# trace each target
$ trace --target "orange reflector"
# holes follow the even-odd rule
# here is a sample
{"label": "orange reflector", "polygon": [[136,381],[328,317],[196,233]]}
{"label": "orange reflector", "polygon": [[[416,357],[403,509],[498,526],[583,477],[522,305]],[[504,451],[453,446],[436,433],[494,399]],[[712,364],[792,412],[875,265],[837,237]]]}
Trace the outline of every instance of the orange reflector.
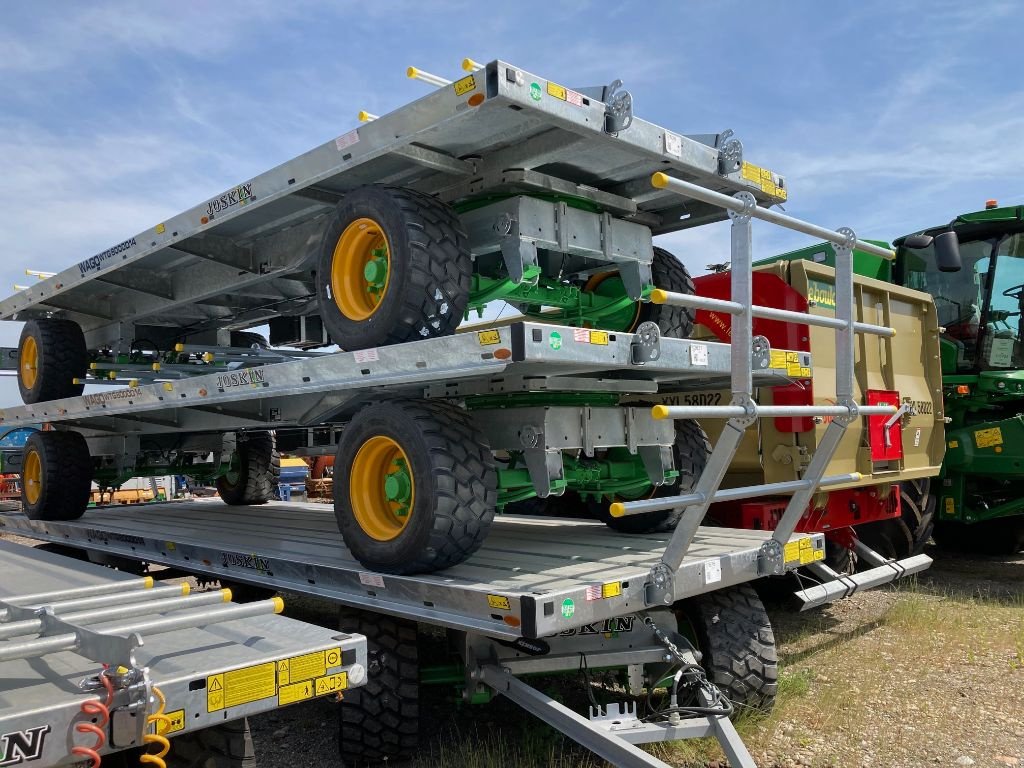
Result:
{"label": "orange reflector", "polygon": [[990,199],[986,201],[985,206],[986,209],[993,209],[998,207],[998,202],[994,199]]}
{"label": "orange reflector", "polygon": [[476,107],[483,103],[485,99],[484,94],[480,93],[476,93],[468,99],[468,104],[472,107]]}
{"label": "orange reflector", "polygon": [[494,358],[498,359],[503,360],[509,359],[512,355],[511,349],[506,348],[500,348],[495,350],[493,354]]}
{"label": "orange reflector", "polygon": [[968,385],[957,385],[957,394],[969,394],[970,390]]}
{"label": "orange reflector", "polygon": [[202,216],[200,220],[200,223],[204,225],[208,223],[210,219],[206,216]]}
{"label": "orange reflector", "polygon": [[502,617],[505,623],[512,627],[519,627],[521,624],[521,620],[517,617],[509,615]]}

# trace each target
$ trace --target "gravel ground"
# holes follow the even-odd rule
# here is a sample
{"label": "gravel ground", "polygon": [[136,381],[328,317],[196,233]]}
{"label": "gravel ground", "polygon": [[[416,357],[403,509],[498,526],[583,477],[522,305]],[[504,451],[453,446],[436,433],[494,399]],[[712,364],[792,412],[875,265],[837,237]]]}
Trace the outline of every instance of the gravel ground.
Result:
{"label": "gravel ground", "polygon": [[[913,584],[862,593],[818,611],[798,615],[782,605],[769,604],[783,666],[783,692],[771,717],[741,724],[741,731],[759,766],[851,766],[857,768],[873,766],[1024,766],[1024,556],[997,558],[932,552],[937,562]],[[456,707],[434,688],[422,707],[431,726],[425,729],[423,766],[560,766],[601,765],[502,700],[470,709]],[[251,719],[260,768],[293,768],[297,766],[343,766],[337,752],[336,702],[321,699]],[[659,756],[676,766],[721,765],[715,746],[686,744],[658,750]],[[288,601],[290,616],[329,625],[335,615],[330,603],[294,596]]]}

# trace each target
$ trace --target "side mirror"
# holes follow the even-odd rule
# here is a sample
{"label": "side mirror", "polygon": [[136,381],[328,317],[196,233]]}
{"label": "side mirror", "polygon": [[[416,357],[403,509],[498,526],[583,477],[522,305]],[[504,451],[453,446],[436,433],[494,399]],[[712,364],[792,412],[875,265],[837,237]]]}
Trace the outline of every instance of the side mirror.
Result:
{"label": "side mirror", "polygon": [[935,252],[936,264],[941,272],[959,272],[962,268],[962,261],[959,249],[959,242],[956,233],[952,231],[947,231],[935,236],[933,241]]}

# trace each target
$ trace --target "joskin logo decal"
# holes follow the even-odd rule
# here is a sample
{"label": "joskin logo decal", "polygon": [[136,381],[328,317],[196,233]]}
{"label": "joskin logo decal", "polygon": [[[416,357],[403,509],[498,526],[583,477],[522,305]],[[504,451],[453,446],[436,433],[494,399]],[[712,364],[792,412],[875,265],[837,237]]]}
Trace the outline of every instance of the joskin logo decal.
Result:
{"label": "joskin logo decal", "polygon": [[51,729],[51,725],[44,725],[22,731],[14,731],[0,735],[0,766],[8,766],[19,765],[23,763],[38,760],[42,755],[45,738]]}
{"label": "joskin logo decal", "polygon": [[253,199],[252,188],[252,182],[248,182],[232,189],[216,198],[207,202],[207,215],[212,218],[216,214],[220,213],[238,205],[244,205]]}

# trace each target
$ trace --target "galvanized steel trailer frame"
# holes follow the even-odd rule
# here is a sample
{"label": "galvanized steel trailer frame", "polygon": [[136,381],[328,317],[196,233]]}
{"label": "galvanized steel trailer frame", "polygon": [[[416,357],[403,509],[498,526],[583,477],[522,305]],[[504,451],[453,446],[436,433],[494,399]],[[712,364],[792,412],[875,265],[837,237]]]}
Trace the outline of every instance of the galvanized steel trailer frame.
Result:
{"label": "galvanized steel trailer frame", "polygon": [[[604,132],[607,109],[580,96],[579,105],[599,110],[601,130],[597,131],[587,112],[573,113],[577,99],[568,100],[566,90],[548,82],[548,94],[564,94],[553,103],[544,103],[552,113],[544,116],[570,132],[600,139],[590,148],[605,156],[614,155],[615,147],[609,140],[621,140],[640,149],[643,161],[627,162],[629,179],[612,179],[622,183],[620,191],[658,201],[653,213],[674,213],[659,220],[640,210],[622,210],[613,221],[606,212],[597,226],[604,256],[619,264],[628,294],[637,299],[647,273],[645,253],[613,254],[609,246],[609,234],[615,234],[603,224],[631,217],[654,233],[682,227],[678,214],[687,214],[689,224],[720,218],[723,209],[732,220],[732,301],[718,301],[655,290],[651,297],[654,301],[691,307],[714,307],[734,316],[732,344],[722,350],[728,358],[728,366],[718,370],[728,378],[734,399],[730,406],[664,407],[651,414],[657,419],[717,417],[730,420],[692,494],[619,504],[613,513],[626,514],[657,509],[683,508],[683,517],[667,541],[654,554],[658,561],[644,570],[642,604],[649,612],[671,604],[690,593],[685,581],[687,570],[683,566],[700,530],[700,524],[711,503],[723,493],[739,497],[784,491],[793,495],[779,526],[759,544],[755,554],[745,548],[734,552],[758,575],[779,574],[798,564],[821,566],[822,553],[820,536],[793,538],[793,530],[815,490],[832,482],[849,482],[854,476],[826,477],[824,472],[849,422],[867,415],[885,415],[898,418],[898,408],[885,406],[862,406],[853,400],[853,367],[856,334],[892,335],[892,329],[857,323],[853,317],[852,247],[889,258],[891,252],[858,240],[851,230],[831,231],[758,206],[758,196],[743,190],[731,197],[719,191],[736,192],[737,187],[757,188],[761,201],[778,202],[779,180],[775,176],[758,174],[757,184],[743,175],[747,168],[725,144],[718,148],[718,136],[711,147],[638,122],[644,130],[623,130],[613,136]],[[109,393],[104,397],[90,396],[8,410],[2,416],[6,423],[26,423],[41,417],[87,433],[100,440],[126,440],[126,435],[168,432],[220,431],[262,427],[279,423],[310,424],[339,418],[352,394],[337,390],[338,380],[325,387],[306,374],[357,362],[397,362],[393,356],[421,349],[423,354],[413,354],[415,368],[430,368],[429,344],[472,345],[473,337],[467,341],[437,339],[341,356],[329,356],[251,369],[241,382],[201,376],[183,383],[171,382]],[[620,377],[623,371],[629,369],[628,379],[647,379],[649,388],[654,382],[687,379],[700,380],[702,374],[694,374],[694,365],[710,370],[709,362],[717,345],[658,338],[656,326],[641,327],[636,334],[614,334],[596,355],[600,360],[596,366],[583,360],[583,369],[559,370],[557,358],[542,352],[545,340],[553,352],[562,346],[551,343],[553,333],[572,333],[576,343],[570,347],[585,358],[594,351],[581,348],[595,345],[590,331],[582,329],[577,332],[524,322],[514,331],[495,329],[501,349],[522,368],[518,373],[530,373],[529,354],[537,354],[536,379],[525,376],[511,378],[511,390],[560,392],[609,386],[615,391],[630,392],[632,387],[603,384]],[[750,270],[752,261],[751,220],[757,218],[828,240],[837,246],[836,315],[833,319],[752,306]],[[771,376],[771,354],[763,340],[753,337],[751,323],[754,313],[834,328],[837,335],[837,390],[840,402],[833,406],[761,407],[754,400],[754,388],[766,373]],[[833,419],[801,481],[720,492],[720,484],[745,430],[759,418],[782,415],[819,416]],[[509,177],[501,176],[509,167],[482,172],[467,159],[440,159],[435,148],[412,147],[396,152],[367,143],[354,152],[367,134],[350,134],[303,157],[343,150],[343,163],[352,160],[358,152],[367,151],[366,158],[388,158],[417,166],[411,173],[407,165],[394,169],[397,182],[415,187],[436,172],[487,179],[510,185],[510,189],[542,189],[596,200],[609,190],[589,191],[577,183],[572,191],[548,178],[531,178],[528,173],[513,172]],[[375,377],[373,367],[359,369],[365,388],[396,391],[415,384],[421,395],[460,400],[470,393],[507,391],[508,382],[499,377],[474,375],[457,364],[451,366],[443,380],[435,382],[436,389],[423,388],[425,371],[389,370]],[[475,665],[470,680],[490,685],[589,746],[594,740],[594,725],[574,716],[568,718],[549,703],[538,705],[537,694],[525,691],[497,664]],[[494,61],[480,78],[488,92],[475,106],[490,103],[523,112],[534,89],[523,90],[515,69]],[[427,139],[432,132],[440,136],[446,127],[446,121],[437,122],[434,106],[450,111],[468,110],[472,105],[461,107],[458,99],[479,85],[471,78],[417,102],[431,119],[417,131],[396,131],[394,135]],[[567,447],[585,450],[596,446],[588,445],[585,425],[571,445],[550,445],[527,441],[526,447],[537,450],[531,474],[538,495],[547,496],[543,475],[553,478],[559,469],[548,460]],[[536,253],[536,244],[513,227],[501,231],[512,239],[500,249],[511,274],[515,274],[514,265],[525,266]],[[596,739],[596,751],[621,765],[654,765],[659,764],[643,752],[623,748],[621,739],[607,739],[606,734]],[[38,298],[15,305],[0,306],[8,318],[37,306],[39,312],[49,312],[62,303],[51,298],[67,288],[57,275],[53,284],[43,286]],[[490,373],[506,371],[497,354],[477,349],[466,358],[479,375],[488,364],[495,367]],[[275,204],[293,198],[286,188],[298,184],[298,177],[286,179],[278,173],[276,191],[255,196]],[[313,194],[329,206],[337,200],[337,194],[361,183],[357,172],[349,171],[338,188]],[[704,723],[702,734],[716,733],[723,743],[735,747],[739,741],[720,717],[716,724]],[[561,136],[548,136],[528,148],[532,153],[549,140],[545,157],[552,160],[567,147]],[[559,210],[549,212],[552,223],[550,233],[557,247],[567,247]],[[369,124],[374,131],[390,126],[403,114],[418,119],[417,110],[408,108]],[[449,185],[455,199],[465,197],[479,181],[472,178]],[[232,206],[220,224],[228,231],[235,217],[239,226],[248,206]],[[268,232],[301,213],[280,209],[263,231]],[[661,446],[663,467],[666,447],[657,434],[653,440],[629,442],[630,448]],[[623,437],[628,437],[637,412],[623,408]],[[666,738],[669,729],[663,727],[637,738],[638,742]],[[164,247],[154,238],[149,250],[143,248],[133,255],[139,259]],[[672,361],[666,376],[659,377],[663,349]],[[644,175],[650,171],[649,161],[666,167],[657,167],[651,191]],[[741,744],[735,752],[737,764],[752,765]],[[199,299],[193,295],[183,301],[175,295],[165,301],[196,305]],[[708,559],[702,569],[705,588],[710,574],[716,577]],[[382,168],[376,167],[364,181],[380,182]],[[197,233],[210,223],[209,217],[199,228],[184,218],[181,223]],[[267,376],[279,377],[289,385],[276,390]],[[251,283],[260,282],[251,257],[248,253]],[[122,261],[127,262],[135,243],[125,246]],[[202,218],[202,210],[194,209],[183,216]],[[239,327],[248,327],[260,321],[250,316]],[[304,183],[322,182],[326,177],[304,177]],[[279,267],[283,273],[295,269],[294,261]],[[290,231],[277,229],[291,237],[300,232],[301,226]],[[584,155],[587,149],[574,140],[570,143]],[[511,157],[518,151],[513,145],[501,158]],[[603,210],[611,210],[613,202],[604,197]],[[72,272],[69,277],[81,285],[83,279]],[[277,269],[270,260],[264,263],[268,271]],[[339,175],[336,161],[329,172]],[[518,346],[514,337],[504,335],[518,331]],[[599,178],[611,179],[610,173],[601,173]],[[462,122],[460,132],[473,124]],[[678,358],[689,353],[689,363]],[[383,578],[370,573],[364,579]],[[180,236],[176,229],[167,240]],[[434,189],[444,200],[447,193]],[[474,340],[483,347],[483,336]],[[499,124],[505,123],[504,115],[497,118]],[[165,235],[167,227],[163,226],[158,234]],[[507,133],[502,140],[515,138]],[[216,326],[216,318],[206,318]],[[416,581],[426,577],[407,577]],[[350,380],[349,386],[361,387]]]}
{"label": "galvanized steel trailer frame", "polygon": [[[181,585],[153,586],[153,579],[135,577],[7,541],[0,541],[0,759],[6,766],[24,762],[45,767],[81,762],[88,755],[70,752],[72,746],[93,747],[96,733],[75,731],[77,724],[98,722],[107,743],[98,750],[101,756],[133,747],[150,746],[144,738],[154,724],[146,719],[159,711],[155,690],[166,699],[163,734],[174,737],[362,684],[367,662],[366,638],[316,626],[275,615],[280,606],[271,600],[243,605],[226,604],[221,590],[184,596]],[[320,674],[292,680],[303,689],[293,695],[281,667],[296,658]],[[112,692],[107,726],[94,707],[107,696],[99,678],[103,664],[108,665]]]}

